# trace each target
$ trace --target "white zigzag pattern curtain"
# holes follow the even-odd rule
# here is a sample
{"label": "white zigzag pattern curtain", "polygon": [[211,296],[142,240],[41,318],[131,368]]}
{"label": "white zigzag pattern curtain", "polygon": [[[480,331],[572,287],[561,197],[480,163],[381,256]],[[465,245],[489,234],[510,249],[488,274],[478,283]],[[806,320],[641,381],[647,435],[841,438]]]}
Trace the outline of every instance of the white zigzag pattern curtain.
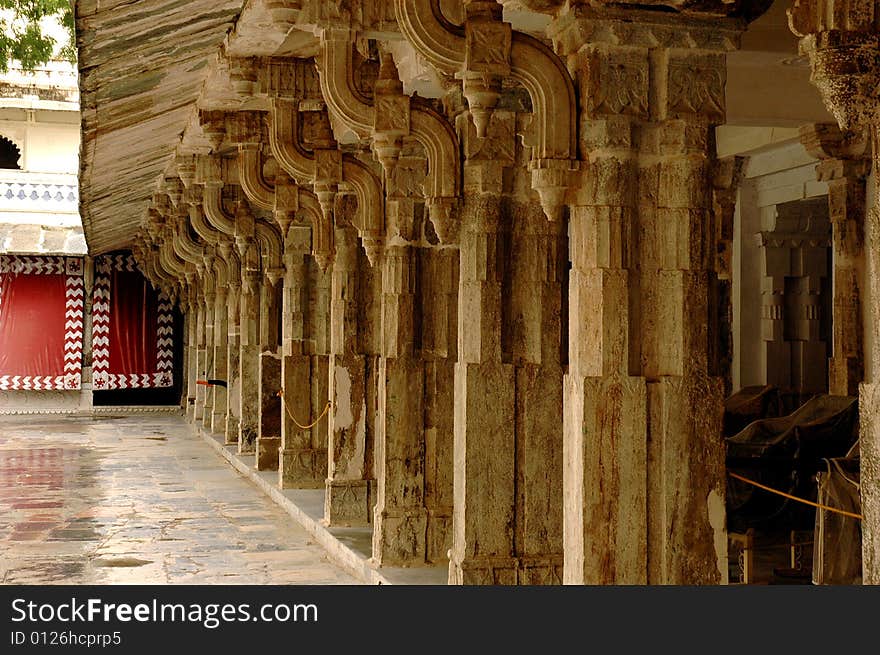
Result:
{"label": "white zigzag pattern curtain", "polygon": [[171,302],[163,293],[154,291],[138,271],[133,256],[126,254],[98,256],[95,261],[95,279],[92,314],[93,356],[93,389],[100,390],[138,388],[170,387],[173,383],[173,315]]}

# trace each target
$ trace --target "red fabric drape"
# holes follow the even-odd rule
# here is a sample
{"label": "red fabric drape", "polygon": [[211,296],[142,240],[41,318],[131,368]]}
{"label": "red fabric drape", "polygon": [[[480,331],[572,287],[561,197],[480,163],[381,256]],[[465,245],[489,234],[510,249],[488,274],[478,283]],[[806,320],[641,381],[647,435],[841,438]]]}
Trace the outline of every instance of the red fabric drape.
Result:
{"label": "red fabric drape", "polygon": [[152,374],[156,372],[157,362],[157,330],[158,300],[157,295],[139,272],[112,270],[110,276],[109,373],[114,374]]}
{"label": "red fabric drape", "polygon": [[34,275],[6,273],[0,275],[0,376],[61,376],[65,374],[64,365],[66,294],[66,276],[62,274],[40,274]]}

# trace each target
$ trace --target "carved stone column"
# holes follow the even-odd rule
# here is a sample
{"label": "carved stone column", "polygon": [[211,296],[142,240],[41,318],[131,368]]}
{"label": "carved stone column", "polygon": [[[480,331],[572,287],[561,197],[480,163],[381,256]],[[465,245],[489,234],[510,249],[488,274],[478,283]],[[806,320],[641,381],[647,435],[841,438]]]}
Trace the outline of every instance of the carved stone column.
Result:
{"label": "carved stone column", "polygon": [[239,367],[240,361],[241,333],[241,319],[242,273],[240,261],[237,255],[231,251],[231,244],[227,243],[225,247],[228,251],[225,257],[228,267],[228,273],[230,282],[227,311],[228,332],[227,345],[227,411],[225,419],[225,443],[230,444],[238,444],[240,432],[241,400],[241,387]]}
{"label": "carved stone column", "polygon": [[207,310],[205,290],[201,279],[193,275],[193,282],[196,295],[195,302],[196,325],[195,344],[195,359],[196,391],[191,420],[200,423],[203,418],[207,386],[198,383],[199,380],[204,380],[206,376],[206,324]]}
{"label": "carved stone column", "polygon": [[[215,317],[217,293],[216,279],[213,270],[213,263],[210,257],[206,257],[201,271],[204,288],[204,308],[205,312],[204,339],[204,374],[202,380],[213,378],[214,370]],[[214,396],[212,388],[205,385],[204,397],[200,422],[202,426],[209,427],[212,421]]]}
{"label": "carved stone column", "polygon": [[[515,506],[515,373],[514,366],[501,360],[503,249],[499,233],[503,224],[501,190],[501,164],[496,162],[467,162],[465,169],[465,199],[462,210],[458,328],[459,355],[455,370],[454,484],[453,544],[449,568],[449,584],[516,584],[516,573],[512,528]],[[474,186],[468,185],[468,176],[473,176]],[[503,113],[495,111],[494,117],[501,117]]]}
{"label": "carved stone column", "polygon": [[337,227],[335,232],[336,256],[333,263],[330,311],[331,330],[329,372],[329,397],[332,403],[329,422],[328,467],[325,501],[325,521],[330,525],[366,525],[371,521],[372,501],[371,484],[372,442],[367,415],[370,411],[368,359],[365,355],[365,329],[368,322],[365,303],[370,278],[358,244],[357,231],[336,213]]}
{"label": "carved stone column", "polygon": [[744,24],[718,17],[680,19],[664,12],[596,8],[578,3],[556,21],[557,50],[567,54],[580,86],[581,150],[587,159],[570,224],[572,271],[569,283],[569,371],[565,379],[564,480],[565,582],[581,584],[714,584],[726,582],[725,489],[724,451],[720,444],[723,385],[711,356],[707,330],[714,301],[717,235],[711,201],[715,125],[724,121],[725,50],[732,48]]}
{"label": "carved stone column", "polygon": [[[217,281],[214,317],[213,365],[212,378],[228,382],[228,365],[229,313],[228,303],[232,294],[229,287],[228,268],[228,263],[216,256],[214,260]],[[214,433],[225,433],[225,425],[228,403],[228,387],[218,386],[210,387],[210,392],[212,396],[210,424],[206,426]]]}
{"label": "carved stone column", "polygon": [[[875,166],[878,155],[878,130],[880,111],[876,90],[880,84],[880,60],[877,55],[880,32],[877,27],[875,6],[834,0],[795,0],[789,11],[789,23],[793,32],[800,37],[800,51],[810,57],[811,79],[819,90],[827,107],[836,118],[846,139],[867,130],[872,147]],[[861,298],[862,324],[869,333],[864,338],[864,381],[859,387],[862,524],[863,583],[880,585],[880,384],[877,379],[880,374],[880,203],[880,195],[875,188],[864,226],[864,265],[866,280]]]}
{"label": "carved stone column", "polygon": [[[294,225],[289,229],[284,250],[284,266],[282,324],[282,377],[283,399],[281,432],[282,440],[279,456],[279,488],[324,488],[327,475],[327,419],[323,418],[312,428],[304,429],[294,424],[294,419],[304,426],[308,425],[321,414],[327,402],[327,378],[326,357],[322,357],[324,366],[320,366],[318,355],[312,354],[313,346],[307,342],[309,321],[314,319],[313,312],[319,312],[320,308],[311,305],[310,298],[311,293],[309,255],[312,236],[308,226]],[[323,396],[314,388],[323,387]]]}
{"label": "carved stone column", "polygon": [[412,245],[414,225],[414,201],[410,198],[396,198],[386,201],[386,217],[391,245],[386,246],[382,260],[381,338],[378,374],[378,409],[375,458],[376,464],[377,493],[373,534],[373,560],[380,565],[423,564],[426,560],[427,511],[425,505],[425,473],[423,421],[424,384],[422,362],[415,354],[416,322],[416,252]]}
{"label": "carved stone column", "polygon": [[832,338],[832,354],[828,364],[828,386],[830,394],[858,396],[858,386],[864,377],[862,309],[861,305],[864,286],[864,256],[863,249],[866,202],[866,179],[870,171],[870,154],[864,134],[844,135],[835,124],[817,124],[801,127],[801,140],[809,153],[821,160],[816,169],[818,180],[828,182],[828,207],[832,230],[832,283],[833,293]]}
{"label": "carved stone column", "polygon": [[259,424],[260,382],[260,351],[259,334],[260,312],[260,272],[255,243],[245,241],[239,250],[242,257],[240,308],[240,341],[238,366],[239,424],[238,453],[254,453]]}
{"label": "carved stone column", "polygon": [[436,563],[446,562],[452,542],[453,489],[454,471],[455,363],[457,359],[458,266],[460,257],[457,248],[430,247],[422,250],[421,302],[422,306],[422,353],[425,371],[424,434],[425,444],[425,502],[428,518],[427,531],[426,560]]}
{"label": "carved stone column", "polygon": [[261,345],[259,378],[260,384],[260,395],[258,424],[259,428],[256,445],[256,469],[261,470],[277,470],[281,437],[282,407],[278,392],[281,388],[282,361],[279,350],[278,321],[280,308],[276,300],[275,284],[279,281],[274,276],[280,274],[280,270],[271,277],[264,276],[261,286],[260,319],[260,341]]}

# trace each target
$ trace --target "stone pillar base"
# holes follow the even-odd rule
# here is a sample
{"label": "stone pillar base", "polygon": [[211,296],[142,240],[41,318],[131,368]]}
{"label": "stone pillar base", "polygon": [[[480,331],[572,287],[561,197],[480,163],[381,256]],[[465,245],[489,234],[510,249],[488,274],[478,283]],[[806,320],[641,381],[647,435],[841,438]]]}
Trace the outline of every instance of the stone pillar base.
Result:
{"label": "stone pillar base", "polygon": [[279,453],[281,442],[281,437],[259,437],[256,443],[256,460],[255,464],[257,470],[278,470],[279,462]]}
{"label": "stone pillar base", "polygon": [[449,558],[448,553],[452,546],[452,517],[453,509],[451,506],[443,509],[428,509],[427,513],[426,558],[429,563],[436,564],[447,563]]}
{"label": "stone pillar base", "polygon": [[278,452],[279,462],[279,489],[320,489],[325,487],[327,471],[327,451],[312,449],[289,449],[279,448]]}
{"label": "stone pillar base", "polygon": [[563,555],[559,555],[537,556],[515,558],[491,557],[481,557],[465,560],[460,563],[450,562],[448,580],[450,585],[556,585],[562,583],[563,571]]}
{"label": "stone pillar base", "polygon": [[326,486],[324,523],[329,526],[368,526],[370,522],[374,500],[374,481],[362,480],[336,480],[326,479]]}
{"label": "stone pillar base", "polygon": [[239,436],[239,430],[238,419],[235,417],[227,416],[225,419],[225,427],[224,431],[225,435],[225,444],[230,445],[234,445],[238,444]]}
{"label": "stone pillar base", "polygon": [[221,433],[225,434],[226,420],[226,415],[225,411],[223,412],[213,411],[211,417],[211,422],[209,428],[212,433]]}
{"label": "stone pillar base", "polygon": [[372,558],[375,564],[381,566],[418,566],[426,564],[426,539],[428,519],[427,511],[423,508],[401,510],[375,510],[372,551]]}
{"label": "stone pillar base", "polygon": [[258,431],[257,425],[241,422],[239,424],[238,450],[238,454],[242,455],[249,454],[255,454]]}

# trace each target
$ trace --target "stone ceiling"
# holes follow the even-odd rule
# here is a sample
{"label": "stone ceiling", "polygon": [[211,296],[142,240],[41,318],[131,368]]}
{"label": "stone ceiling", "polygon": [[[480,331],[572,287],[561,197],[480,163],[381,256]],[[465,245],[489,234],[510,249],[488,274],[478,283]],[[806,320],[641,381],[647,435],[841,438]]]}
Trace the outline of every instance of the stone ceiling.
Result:
{"label": "stone ceiling", "polygon": [[[212,146],[199,127],[198,109],[266,109],[253,105],[254,98],[236,92],[228,68],[228,58],[263,56],[313,57],[318,51],[316,19],[308,12],[316,3],[261,0],[80,0],[76,1],[83,133],[80,165],[81,213],[90,253],[97,254],[127,247],[142,221],[153,192],[172,164],[180,145],[188,152],[207,151]],[[798,56],[795,37],[789,31],[785,15],[788,0],[778,0],[743,36],[742,50],[728,55],[728,123],[743,126],[795,126],[801,123],[831,120],[809,80],[809,69]],[[357,11],[372,25],[370,36],[389,40],[406,92],[436,97],[441,91],[435,74],[398,35],[391,0],[372,0]],[[551,18],[539,12],[561,3],[550,0],[505,0],[505,17],[516,29],[541,34]],[[451,21],[460,20],[460,3],[455,0],[440,0],[444,13]]]}
{"label": "stone ceiling", "polygon": [[168,165],[201,90],[208,67],[241,11],[243,0],[77,0],[76,5],[79,54],[82,119],[82,141],[80,163],[81,213],[90,253],[96,254],[125,247],[143,216],[156,179]]}

